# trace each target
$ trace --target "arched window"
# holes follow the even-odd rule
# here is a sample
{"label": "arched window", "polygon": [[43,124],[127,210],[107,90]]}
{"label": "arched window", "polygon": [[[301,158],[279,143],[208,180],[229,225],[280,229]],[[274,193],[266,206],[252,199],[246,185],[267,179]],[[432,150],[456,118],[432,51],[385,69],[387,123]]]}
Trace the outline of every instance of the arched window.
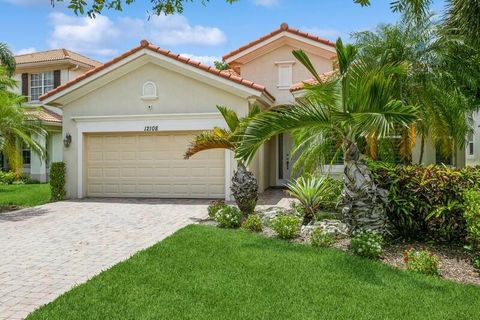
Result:
{"label": "arched window", "polygon": [[158,98],[157,93],[157,88],[154,82],[150,81],[146,81],[143,85],[142,92],[142,99],[147,100],[153,100]]}

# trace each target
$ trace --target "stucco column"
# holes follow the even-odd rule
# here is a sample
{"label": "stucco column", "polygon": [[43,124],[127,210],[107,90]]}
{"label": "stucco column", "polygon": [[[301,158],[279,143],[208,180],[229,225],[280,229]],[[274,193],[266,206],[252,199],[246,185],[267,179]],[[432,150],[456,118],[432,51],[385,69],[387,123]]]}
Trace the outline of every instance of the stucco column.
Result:
{"label": "stucco column", "polygon": [[[47,182],[47,174],[46,161],[38,154],[32,150],[31,153],[31,157],[30,174],[32,179],[37,180],[41,182]],[[31,137],[38,143],[38,144],[46,150],[46,136],[36,134]]]}

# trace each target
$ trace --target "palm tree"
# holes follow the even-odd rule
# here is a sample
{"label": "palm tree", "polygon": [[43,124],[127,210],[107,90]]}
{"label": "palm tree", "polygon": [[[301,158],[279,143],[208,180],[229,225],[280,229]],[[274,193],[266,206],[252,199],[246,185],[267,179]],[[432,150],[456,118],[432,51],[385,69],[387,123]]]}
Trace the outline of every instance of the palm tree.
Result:
{"label": "palm tree", "polygon": [[[243,118],[239,118],[235,111],[222,106],[216,106],[223,117],[229,129],[216,127],[212,130],[205,131],[201,133],[194,138],[185,154],[184,158],[188,159],[197,153],[205,150],[209,150],[217,148],[228,149],[235,153],[238,147],[241,134],[251,119],[260,112],[260,108],[256,106],[252,107],[247,117]],[[247,170],[243,161],[238,161],[237,168],[232,179],[232,184],[231,188],[232,194],[240,210],[247,215],[253,213],[258,199],[258,188],[257,181],[253,173]]]}
{"label": "palm tree", "polygon": [[380,61],[374,63],[362,59],[354,45],[344,45],[340,38],[336,44],[338,70],[334,76],[324,81],[316,71],[308,57],[303,51],[293,51],[294,55],[311,73],[318,83],[313,85],[305,84],[306,96],[294,105],[280,107],[274,110],[258,114],[248,125],[244,131],[241,143],[237,150],[237,157],[247,163],[251,161],[256,151],[266,140],[282,132],[307,132],[311,137],[315,136],[320,143],[324,137],[327,143],[331,143],[332,139],[340,141],[345,166],[342,216],[352,232],[365,229],[373,231],[384,232],[386,228],[385,204],[387,193],[377,187],[359,149],[359,142],[387,136],[393,130],[395,125],[407,126],[416,120],[416,107],[404,105],[400,100],[392,98],[396,84],[395,77],[408,71],[405,64],[393,64]]}
{"label": "palm tree", "polygon": [[22,106],[25,98],[15,94],[6,90],[6,88],[10,88],[16,83],[6,75],[6,70],[0,67],[0,85],[5,85],[5,88],[0,90],[0,151],[6,156],[10,170],[16,173],[18,179],[21,175],[23,166],[21,155],[21,146],[27,146],[44,158],[44,148],[36,142],[32,137],[35,135],[46,135],[46,131],[33,119],[28,119]]}
{"label": "palm tree", "polygon": [[2,43],[0,41],[0,65],[2,65],[6,70],[8,76],[12,76],[14,74],[16,66],[15,58],[14,58],[13,54],[7,45],[8,44]]}

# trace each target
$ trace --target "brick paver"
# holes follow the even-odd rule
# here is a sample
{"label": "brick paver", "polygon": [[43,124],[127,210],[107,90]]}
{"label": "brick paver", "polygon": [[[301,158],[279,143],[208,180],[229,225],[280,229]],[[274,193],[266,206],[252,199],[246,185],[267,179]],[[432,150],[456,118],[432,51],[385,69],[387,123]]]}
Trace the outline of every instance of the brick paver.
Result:
{"label": "brick paver", "polygon": [[[40,306],[53,300],[76,285],[84,282],[102,271],[163,239],[183,227],[207,216],[208,200],[114,199],[88,199],[80,201],[69,201],[53,203],[0,215],[0,319],[21,319]],[[289,201],[281,190],[268,190],[259,199],[259,207],[280,206],[288,206]]]}
{"label": "brick paver", "polygon": [[136,200],[92,199],[80,201],[69,201],[53,203],[0,215],[0,319],[21,319],[41,305],[51,301],[77,284],[84,282],[96,274],[165,238],[184,226],[193,223],[198,219],[206,217],[208,201],[204,200]]}

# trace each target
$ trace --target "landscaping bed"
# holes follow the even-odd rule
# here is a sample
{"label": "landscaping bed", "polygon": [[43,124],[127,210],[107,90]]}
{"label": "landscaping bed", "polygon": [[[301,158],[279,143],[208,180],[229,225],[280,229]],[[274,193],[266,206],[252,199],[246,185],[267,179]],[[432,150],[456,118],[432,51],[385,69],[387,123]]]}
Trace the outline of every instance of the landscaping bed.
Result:
{"label": "landscaping bed", "polygon": [[264,237],[239,230],[224,230],[207,226],[192,225],[181,230],[172,236],[104,272],[29,315],[27,319],[245,319],[464,319],[475,319],[480,311],[480,289],[475,286],[458,284],[438,278],[408,273],[377,262],[347,254],[338,250],[315,248]]}

